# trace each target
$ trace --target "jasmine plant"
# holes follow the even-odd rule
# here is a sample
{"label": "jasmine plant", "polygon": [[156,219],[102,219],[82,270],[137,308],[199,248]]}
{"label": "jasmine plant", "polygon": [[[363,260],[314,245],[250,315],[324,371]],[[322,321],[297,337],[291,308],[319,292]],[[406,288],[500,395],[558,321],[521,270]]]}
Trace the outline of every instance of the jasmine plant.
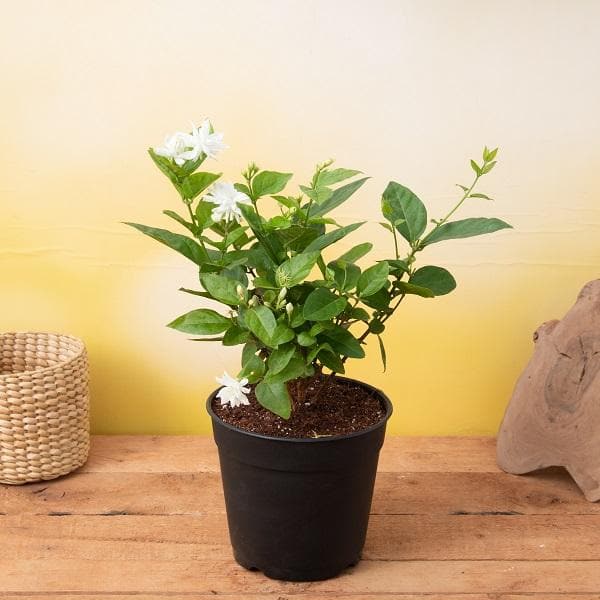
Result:
{"label": "jasmine plant", "polygon": [[222,174],[199,170],[208,157],[215,158],[225,147],[222,134],[214,132],[208,119],[189,133],[178,132],[168,137],[162,146],[149,149],[151,159],[178,191],[184,212],[164,211],[185,233],[133,223],[128,224],[186,257],[198,267],[200,288],[181,290],[218,303],[221,309],[198,308],[175,319],[168,327],[196,336],[195,340],[242,346],[241,369],[236,379],[226,373],[218,380],[223,386],[219,393],[220,401],[235,406],[248,403],[249,384],[253,384],[259,404],[287,420],[294,406],[303,402],[309,385],[316,383],[324,387],[322,374],[343,374],[348,358],[364,358],[367,339],[372,336],[378,340],[384,370],[386,358],[383,336],[388,321],[408,295],[430,298],[450,293],[456,286],[455,278],[444,267],[429,265],[417,267],[417,256],[431,244],[495,232],[511,226],[498,218],[453,218],[465,202],[492,199],[475,189],[480,180],[496,166],[497,149],[484,148],[481,162],[470,160],[474,176],[468,185],[457,185],[462,192],[456,204],[441,218],[429,220],[425,205],[408,187],[390,180],[381,197],[382,225],[390,235],[393,254],[366,267],[358,264],[374,247],[371,242],[362,242],[339,254],[334,245],[361,227],[365,222],[339,224],[331,214],[368,181],[359,170],[334,167],[332,159],[317,165],[311,180],[294,192],[287,191],[293,173],[264,170],[251,163],[235,183],[218,181]]}

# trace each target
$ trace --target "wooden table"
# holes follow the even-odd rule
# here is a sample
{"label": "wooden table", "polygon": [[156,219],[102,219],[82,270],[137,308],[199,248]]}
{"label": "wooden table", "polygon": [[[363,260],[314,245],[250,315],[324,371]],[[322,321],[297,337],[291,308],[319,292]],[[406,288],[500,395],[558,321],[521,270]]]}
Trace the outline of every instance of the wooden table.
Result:
{"label": "wooden table", "polygon": [[600,599],[600,505],[586,502],[571,480],[559,469],[528,477],[507,476],[496,468],[493,438],[389,438],[382,453],[363,562],[336,579],[312,583],[286,583],[269,580],[259,573],[244,571],[233,562],[228,541],[216,452],[212,439],[199,437],[95,436],[90,462],[76,473],[55,481],[18,487],[0,486],[0,599],[34,598],[143,600],[181,597],[190,600],[206,600],[219,597],[254,600],[389,600],[393,599],[514,600],[573,598],[583,600]]}

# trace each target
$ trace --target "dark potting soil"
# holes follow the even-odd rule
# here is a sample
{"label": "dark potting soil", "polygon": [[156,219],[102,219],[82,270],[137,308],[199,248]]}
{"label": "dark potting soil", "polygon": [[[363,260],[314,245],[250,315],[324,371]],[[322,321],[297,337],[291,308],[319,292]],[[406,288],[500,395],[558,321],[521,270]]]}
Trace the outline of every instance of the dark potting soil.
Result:
{"label": "dark potting soil", "polygon": [[290,384],[289,389],[293,404],[292,416],[286,420],[267,410],[259,404],[254,393],[254,385],[248,396],[250,404],[237,407],[222,406],[218,398],[213,398],[212,407],[214,413],[226,423],[247,431],[275,437],[308,438],[336,435],[344,435],[365,429],[383,419],[386,411],[377,394],[353,382],[337,378],[322,377],[311,381],[307,389],[305,398],[300,399],[296,396],[294,383]]}

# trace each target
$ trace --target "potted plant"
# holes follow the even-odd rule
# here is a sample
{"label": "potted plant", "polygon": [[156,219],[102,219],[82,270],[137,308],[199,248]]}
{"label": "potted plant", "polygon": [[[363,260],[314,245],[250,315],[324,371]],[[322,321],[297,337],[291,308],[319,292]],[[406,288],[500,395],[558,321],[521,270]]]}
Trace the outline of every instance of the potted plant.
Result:
{"label": "potted plant", "polygon": [[149,150],[150,157],[176,188],[184,205],[184,215],[167,209],[163,212],[185,230],[184,234],[133,223],[128,224],[189,258],[198,267],[201,290],[181,289],[220,306],[221,311],[205,306],[176,318],[169,326],[204,341],[217,341],[227,346],[242,345],[241,369],[235,378],[226,373],[217,380],[222,385],[206,401],[220,457],[230,536],[236,560],[245,568],[262,570],[269,577],[288,580],[314,580],[332,577],[359,560],[365,538],[379,452],[393,406],[384,394],[369,384],[342,377],[347,359],[364,358],[367,338],[377,338],[384,368],[387,360],[382,337],[388,321],[407,296],[430,298],[450,293],[456,286],[453,276],[441,266],[416,266],[417,256],[431,244],[494,232],[511,226],[496,218],[453,219],[456,212],[467,200],[490,198],[474,190],[478,181],[494,168],[497,150],[484,149],[482,163],[470,162],[475,175],[470,185],[460,185],[460,199],[444,217],[429,221],[425,206],[410,189],[392,180],[386,187],[381,198],[382,225],[390,237],[390,259],[374,261],[370,266],[357,264],[372,250],[372,243],[364,241],[340,253],[335,244],[360,228],[363,223],[338,224],[332,212],[368,181],[358,170],[334,168],[331,159],[317,166],[311,180],[295,193],[286,192],[292,173],[263,170],[251,163],[237,183],[219,182],[221,174],[198,170],[201,165],[226,147],[207,119],[198,127],[169,136],[163,145]]}

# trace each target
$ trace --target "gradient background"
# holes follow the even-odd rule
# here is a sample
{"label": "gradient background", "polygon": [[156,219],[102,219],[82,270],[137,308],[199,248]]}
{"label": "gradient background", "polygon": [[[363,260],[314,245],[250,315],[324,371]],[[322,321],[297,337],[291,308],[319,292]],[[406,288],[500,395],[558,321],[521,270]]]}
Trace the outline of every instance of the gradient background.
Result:
{"label": "gradient background", "polygon": [[[287,1],[25,1],[0,3],[1,126],[0,161],[0,309],[2,330],[55,330],[82,336],[88,345],[92,365],[93,431],[100,433],[207,433],[210,427],[202,405],[217,373],[237,371],[240,349],[196,344],[162,325],[199,303],[176,288],[196,285],[194,265],[164,247],[120,224],[125,219],[165,227],[162,208],[178,208],[176,193],[147,157],[146,148],[162,141],[165,134],[208,115],[231,147],[212,168],[233,180],[250,159],[267,169],[295,171],[295,184],[307,178],[315,162],[336,156],[339,166],[361,169],[373,179],[335,214],[340,221],[379,220],[379,195],[392,177],[414,189],[437,218],[456,201],[457,187],[471,177],[468,158],[478,158],[483,145],[500,146],[499,164],[480,190],[494,196],[497,202],[474,201],[461,216],[499,216],[516,228],[484,238],[438,244],[420,260],[448,267],[460,283],[453,295],[433,300],[410,299],[385,333],[390,366],[384,375],[375,343],[366,360],[351,362],[349,374],[384,388],[396,404],[390,431],[405,434],[494,434],[515,380],[531,353],[531,334],[540,322],[564,314],[585,281],[598,276],[600,261],[600,122],[600,3],[593,1]],[[347,245],[368,239],[378,242],[372,258],[390,256],[392,243],[376,223],[352,235]]]}

